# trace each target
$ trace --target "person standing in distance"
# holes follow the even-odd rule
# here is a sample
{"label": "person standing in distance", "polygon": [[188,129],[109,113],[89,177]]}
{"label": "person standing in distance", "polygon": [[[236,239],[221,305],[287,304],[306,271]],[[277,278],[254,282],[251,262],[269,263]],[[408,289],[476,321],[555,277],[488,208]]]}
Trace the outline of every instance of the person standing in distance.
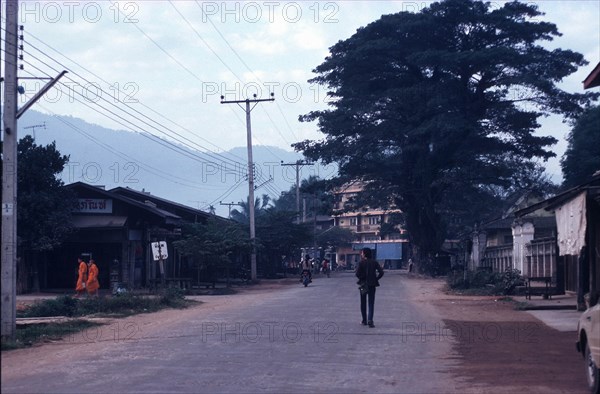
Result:
{"label": "person standing in distance", "polygon": [[98,290],[100,286],[98,279],[99,271],[97,266],[94,261],[95,260],[90,259],[88,266],[88,277],[87,281],[86,286],[88,293],[88,295],[98,297]]}
{"label": "person standing in distance", "polygon": [[[367,287],[367,291],[365,294],[361,293],[360,296],[360,307],[362,318],[361,324],[365,325],[369,324],[369,327],[374,327],[373,317],[374,315],[374,307],[376,288],[380,286],[379,281],[384,274],[384,272],[378,262],[372,259],[372,252],[370,248],[363,248],[361,251],[361,260],[359,263],[356,273],[357,278],[359,279],[358,283],[365,282]],[[367,297],[368,299],[368,316],[367,313]]]}
{"label": "person standing in distance", "polygon": [[88,268],[86,263],[80,258],[78,258],[78,277],[76,285],[76,293],[77,291],[76,297],[81,297],[86,292],[87,272]]}

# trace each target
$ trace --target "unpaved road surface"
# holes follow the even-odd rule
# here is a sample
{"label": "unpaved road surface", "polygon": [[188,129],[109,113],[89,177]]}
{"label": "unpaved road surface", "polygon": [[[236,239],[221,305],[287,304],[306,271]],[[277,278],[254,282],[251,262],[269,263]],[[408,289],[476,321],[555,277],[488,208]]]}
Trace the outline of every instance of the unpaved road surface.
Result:
{"label": "unpaved road surface", "polygon": [[236,295],[196,297],[204,303],[186,310],[172,310],[120,319],[62,340],[31,348],[2,353],[2,393],[13,393],[347,393],[586,393],[582,362],[574,349],[574,333],[554,331],[527,313],[514,310],[512,303],[499,301],[493,297],[462,297],[445,295],[440,280],[410,278],[400,272],[387,271],[376,294],[375,328],[361,326],[355,277],[349,273],[336,273],[330,278],[316,277],[308,289],[293,280],[257,286]]}

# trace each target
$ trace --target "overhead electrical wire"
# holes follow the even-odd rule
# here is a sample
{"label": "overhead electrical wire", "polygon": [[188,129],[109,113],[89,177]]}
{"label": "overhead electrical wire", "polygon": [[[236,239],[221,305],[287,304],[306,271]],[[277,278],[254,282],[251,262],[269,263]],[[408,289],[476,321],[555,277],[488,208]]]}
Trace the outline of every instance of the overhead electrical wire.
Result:
{"label": "overhead electrical wire", "polygon": [[[147,109],[158,116],[176,126],[202,140],[213,147],[225,152],[225,149],[217,145],[206,139],[182,125],[169,118],[168,118],[149,106],[138,100],[137,104]],[[73,59],[70,58],[61,52],[41,40],[31,33],[27,35],[32,37],[37,41],[64,58],[73,63],[96,78],[102,81],[107,85],[112,87],[113,85],[97,74],[83,66]],[[48,57],[51,58],[51,57],[32,44],[26,41],[28,45],[31,46]],[[228,152],[226,154],[244,161],[245,159]],[[76,75],[85,80],[81,75],[71,69],[70,72],[72,72]],[[54,59],[55,62],[64,68],[68,68],[65,65],[59,62]],[[116,89],[120,93],[125,93],[120,89]]]}
{"label": "overhead electrical wire", "polygon": [[[143,123],[175,140],[182,145],[191,149],[195,149],[188,143],[194,144],[200,148],[208,151],[206,152],[198,151],[198,152],[211,158],[211,160],[207,160],[210,164],[216,164],[211,161],[217,158],[217,161],[228,161],[236,166],[244,164],[217,153],[213,153],[209,150],[184,136],[171,130],[167,127],[136,110],[126,103],[123,102],[101,88],[100,89],[101,92],[109,96],[153,122],[166,130],[189,142],[189,143],[183,142],[177,138],[170,135],[167,132],[163,131],[123,109],[116,106],[116,104],[107,100],[102,95],[100,98],[132,117],[143,122]],[[28,45],[32,47],[42,54],[69,71],[72,71],[63,64],[57,61],[50,56],[39,49],[29,42]],[[55,72],[59,72],[59,70],[51,66],[28,51],[24,51],[30,56],[51,69]],[[104,109],[110,112],[114,115],[126,121],[124,118],[101,106]],[[92,83],[78,74],[74,73],[89,84]],[[69,79],[74,83],[81,86],[81,84],[69,77],[66,78]],[[38,68],[40,72],[45,73],[45,72]],[[48,77],[52,78],[53,77],[46,73]],[[35,67],[33,64],[29,63],[30,66]],[[170,142],[163,140],[159,140],[161,141]]]}
{"label": "overhead electrical wire", "polygon": [[[242,84],[244,81],[218,54],[208,43],[202,36],[189,20],[179,11],[173,2],[170,0],[168,1],[177,13],[186,23],[190,28],[196,35],[204,44],[217,58]],[[289,142],[283,135],[272,118],[268,114],[268,112],[265,108],[265,113],[273,125],[275,129],[287,144]],[[245,63],[236,52],[236,55],[242,62],[259,81],[260,80],[256,75]],[[274,152],[269,151],[274,155]]]}
{"label": "overhead electrical wire", "polygon": [[[180,16],[196,34],[209,49],[221,62],[241,83],[242,80],[224,61],[210,46],[202,37],[185,16],[178,10],[174,4],[170,1],[171,5]],[[136,29],[142,33],[146,37],[154,44],[163,52],[165,53],[179,65],[182,66],[182,63],[178,61],[175,57],[171,55],[161,46],[147,34],[138,26],[136,25]],[[203,81],[187,68],[188,67],[183,66],[186,71],[193,74],[196,79],[203,83]],[[275,123],[267,113],[268,118],[270,119],[274,126],[281,136],[281,133]],[[268,146],[263,144],[263,145],[273,156],[278,157],[275,153],[270,150]],[[236,112],[232,109],[236,115],[241,122],[241,120]],[[122,12],[119,8],[119,11],[122,15]],[[111,0],[111,4],[113,4]]]}
{"label": "overhead electrical wire", "polygon": [[[187,148],[194,149],[192,145],[196,145],[202,149],[206,149],[205,148],[181,134],[171,130],[165,126],[133,108],[128,104],[123,102],[100,87],[99,90],[102,94],[98,96],[101,100],[106,102],[112,106],[123,112],[154,130],[171,138]],[[228,161],[233,164],[240,165],[241,163],[233,160],[225,156],[210,152],[195,150],[201,154],[209,158],[208,162],[212,163],[213,160],[220,161]],[[158,127],[124,109],[119,107],[113,102],[106,99],[105,94],[111,97],[143,117],[156,124]],[[59,70],[51,66],[28,51],[25,51],[28,55],[56,72],[59,72]],[[69,80],[83,88],[84,86],[66,74],[64,78]],[[125,121],[129,122],[129,121],[109,110],[104,107],[99,106],[117,116]],[[91,83],[84,78],[82,79],[86,82]],[[66,86],[65,84],[59,81],[62,85]],[[149,131],[141,128],[139,128],[147,132]]]}
{"label": "overhead electrical wire", "polygon": [[[55,52],[72,62],[89,73],[104,81],[107,85],[112,86],[108,82],[76,62],[49,45],[45,43],[41,40],[28,32],[28,36],[31,36],[38,41]],[[153,128],[161,133],[166,135],[178,141],[182,145],[188,148],[192,148],[189,144],[185,143],[180,140],[169,135],[164,131],[160,130],[154,126],[132,114],[131,113],[120,108],[117,108],[122,111],[145,124]],[[178,153],[182,153],[189,157],[189,152],[183,151],[179,146],[172,144],[167,141],[163,139],[158,139],[154,134],[148,133],[152,136],[152,140],[164,146],[165,141],[171,145],[166,147]],[[128,123],[134,125],[132,126],[139,129],[144,132],[140,134],[144,135],[147,139],[150,136],[146,135],[147,131],[140,127],[127,120],[111,111],[105,107],[102,106],[95,103],[101,108],[115,116],[119,117],[119,118]],[[167,130],[172,131],[161,123],[156,121],[144,114],[132,108],[131,106],[127,105],[119,100],[120,102],[141,115],[141,116],[145,117],[154,123]],[[53,61],[67,69],[70,68],[65,66],[59,62],[31,43],[27,42],[28,45],[36,50]],[[147,106],[144,105],[144,107],[150,110],[154,113],[160,116],[164,119],[187,131],[190,131],[182,126],[171,120],[165,117],[156,111]],[[136,26],[138,29],[158,47],[177,63],[181,66],[183,65],[171,56],[159,45],[140,29]],[[125,125],[121,122],[115,120],[95,109],[86,103],[80,100],[78,101],[99,113],[120,124],[131,130],[131,127]],[[35,56],[31,52],[26,52],[35,59],[48,67],[53,68],[42,60]],[[270,190],[270,192],[274,193],[278,195],[278,191],[271,185],[268,182],[266,188]],[[84,80],[89,83],[86,79],[77,73],[70,70],[68,70],[78,76]],[[183,136],[179,136],[191,142],[196,145],[200,146],[203,149],[207,149],[199,145]],[[233,161],[237,166],[245,167],[245,163],[241,163]],[[33,67],[42,72],[42,70],[36,67],[29,63]],[[70,78],[68,78],[72,81],[77,84],[78,82]],[[206,155],[211,155],[204,152],[200,152]],[[211,143],[214,146],[220,149],[222,149],[215,145]],[[109,102],[112,105],[116,107],[114,104]],[[102,92],[107,93],[103,89]],[[58,71],[57,68],[53,70]],[[191,72],[190,69],[186,71]],[[230,71],[235,75],[231,69]],[[222,156],[220,160],[223,160]],[[174,9],[176,7],[173,5]],[[268,114],[266,115],[270,118]],[[210,143],[207,139],[206,141]],[[272,155],[274,153],[271,151]],[[236,54],[238,57],[240,56]],[[82,97],[87,98],[83,96],[83,94]],[[174,133],[178,135],[180,134]],[[103,100],[107,101],[106,99]]]}
{"label": "overhead electrical wire", "polygon": [[[218,190],[223,188],[217,187],[211,187],[206,184],[199,184],[194,182],[163,171],[143,162],[137,158],[128,155],[113,148],[109,145],[102,142],[80,128],[65,120],[59,117],[58,120],[64,123],[93,142],[108,150],[110,152],[122,158],[126,158],[142,164],[141,167],[146,167],[145,169],[149,172],[164,179],[170,180],[175,183],[194,188],[201,189]],[[81,100],[74,98],[78,102],[103,115],[105,115],[90,105]],[[184,184],[173,180],[172,178],[176,178],[188,183]],[[47,111],[52,113],[54,113],[39,103],[36,104],[39,105]],[[117,121],[117,122],[133,131],[130,127]],[[147,138],[147,133],[137,133],[139,134]],[[165,177],[157,173],[157,172],[165,173]],[[41,71],[33,65],[30,66]],[[190,158],[195,159],[192,155]],[[167,148],[171,148],[170,146],[166,146]]]}
{"label": "overhead electrical wire", "polygon": [[[200,7],[201,11],[211,25],[226,44],[234,54],[246,68],[249,72],[250,71],[259,82],[264,85],[264,83],[248,65],[243,59],[220,31],[211,19],[209,15],[204,14],[204,10],[202,9],[202,5],[196,0],[196,4]],[[292,135],[296,141],[299,141],[292,129],[284,114],[282,109],[278,102],[275,102],[281,114],[283,119]],[[282,135],[285,142],[289,144],[289,141]]]}
{"label": "overhead electrical wire", "polygon": [[[131,160],[134,162],[146,171],[156,176],[161,178],[183,186],[204,190],[208,189],[213,190],[218,190],[222,188],[215,188],[209,187],[205,184],[198,184],[194,182],[163,171],[140,160],[132,157],[111,147],[111,146],[99,140],[87,132],[76,126],[62,117],[57,117],[58,120],[74,130],[89,140],[119,157],[127,160]],[[39,102],[35,104],[38,105],[45,110],[54,115],[57,115]],[[35,78],[35,75],[27,70],[23,70],[28,74]],[[178,181],[173,178],[175,178],[182,181]]]}

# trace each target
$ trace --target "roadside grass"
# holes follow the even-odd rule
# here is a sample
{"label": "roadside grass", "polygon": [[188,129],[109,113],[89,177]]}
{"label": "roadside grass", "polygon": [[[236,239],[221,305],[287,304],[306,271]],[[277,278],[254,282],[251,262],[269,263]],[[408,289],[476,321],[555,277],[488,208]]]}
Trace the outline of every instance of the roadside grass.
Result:
{"label": "roadside grass", "polygon": [[448,292],[452,294],[465,295],[472,295],[491,296],[495,295],[502,296],[514,295],[524,283],[519,270],[510,270],[505,272],[477,271],[455,271],[450,273],[447,277],[447,284]]}
{"label": "roadside grass", "polygon": [[70,296],[60,296],[55,299],[50,299],[35,303],[23,310],[17,312],[17,318],[56,317],[76,318],[65,323],[33,324],[17,328],[15,341],[2,338],[1,350],[11,350],[30,346],[44,341],[58,339],[97,325],[101,325],[101,323],[87,321],[85,317],[124,317],[142,313],[150,313],[169,308],[184,309],[192,305],[198,305],[197,301],[186,300],[183,291],[177,288],[167,288],[159,294],[154,296],[138,295],[131,293],[126,293],[111,297],[78,299]]}
{"label": "roadside grass", "polygon": [[39,343],[56,341],[68,336],[84,330],[91,327],[102,325],[101,323],[92,322],[80,319],[62,323],[39,324],[27,326],[23,328],[19,328],[16,333],[16,337],[15,341],[5,340],[3,337],[1,344],[1,350],[4,351],[19,349],[29,347]]}

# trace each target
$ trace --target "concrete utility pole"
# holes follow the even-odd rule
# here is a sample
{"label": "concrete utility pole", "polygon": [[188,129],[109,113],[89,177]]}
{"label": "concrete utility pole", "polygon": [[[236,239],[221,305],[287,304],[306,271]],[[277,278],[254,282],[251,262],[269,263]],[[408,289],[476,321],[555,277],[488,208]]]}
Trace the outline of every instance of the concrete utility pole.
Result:
{"label": "concrete utility pole", "polygon": [[[254,167],[252,153],[251,119],[251,112],[259,102],[270,101],[274,101],[273,95],[275,94],[271,93],[271,98],[267,99],[257,99],[255,94],[252,99],[228,101],[224,100],[224,96],[221,96],[221,104],[238,104],[241,108],[245,110],[246,116],[247,140],[248,164],[249,201],[248,202],[250,229],[250,240],[252,245],[251,260],[251,280],[254,281],[257,279],[256,254],[255,239],[255,225],[254,176]],[[240,103],[245,103],[245,108],[240,105]],[[251,107],[250,103],[254,103],[254,106]]]}
{"label": "concrete utility pole", "polygon": [[14,340],[16,332],[16,264],[17,258],[16,241],[17,225],[16,221],[17,187],[17,75],[18,13],[18,0],[6,0],[5,57],[3,139],[2,210],[2,214],[1,287],[1,333],[2,337]]}
{"label": "concrete utility pole", "polygon": [[16,328],[16,289],[17,233],[17,119],[52,87],[67,71],[62,71],[58,76],[49,82],[19,110],[17,110],[18,75],[18,0],[6,0],[5,55],[4,98],[3,141],[2,209],[1,268],[1,337],[15,340]]}
{"label": "concrete utility pole", "polygon": [[300,221],[300,168],[304,165],[311,165],[314,163],[303,160],[298,160],[294,163],[284,163],[281,161],[282,166],[296,166],[296,206],[297,218],[298,224]]}

